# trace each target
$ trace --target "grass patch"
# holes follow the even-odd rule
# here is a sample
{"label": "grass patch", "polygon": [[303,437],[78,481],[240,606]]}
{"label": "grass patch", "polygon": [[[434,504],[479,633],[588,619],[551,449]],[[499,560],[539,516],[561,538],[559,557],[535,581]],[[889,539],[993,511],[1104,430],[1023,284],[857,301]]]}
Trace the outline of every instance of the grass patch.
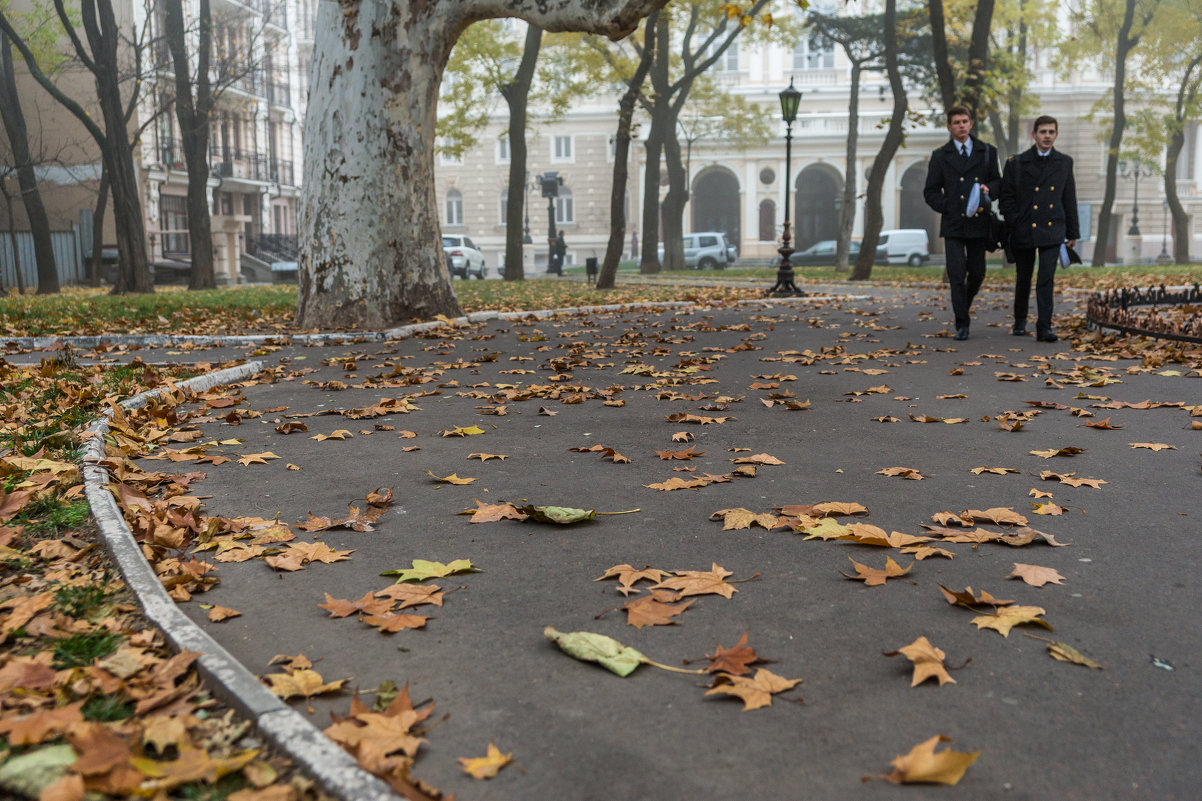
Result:
{"label": "grass patch", "polygon": [[[0,296],[0,322],[6,335],[77,335],[111,333],[146,334],[185,333],[219,336],[250,333],[283,334],[295,332],[296,285],[232,287],[192,292],[180,287],[163,287],[153,294],[114,296],[98,289],[68,288],[59,295]],[[701,300],[756,296],[775,281],[776,267],[733,267],[722,270],[663,272],[650,276],[638,275],[636,261],[621,262],[618,280],[637,277],[638,283],[619,284],[615,289],[601,291],[579,281],[553,278],[519,281],[453,281],[453,287],[465,312],[488,310],[509,311],[644,301]],[[1077,267],[1057,272],[1057,286],[1090,289],[1202,282],[1202,265],[1132,265],[1109,267]],[[876,266],[867,285],[929,284],[942,282],[942,267]],[[849,281],[850,272],[836,273],[834,267],[796,267],[796,280],[800,283]],[[1015,270],[993,261],[985,279],[988,286],[1013,285]],[[114,377],[105,379],[105,389],[119,389],[131,375],[114,369]],[[583,266],[565,269],[568,275],[583,275]],[[0,388],[0,397],[10,397],[18,388]],[[731,287],[712,286],[730,281]],[[697,286],[699,279],[710,286]]]}
{"label": "grass patch", "polygon": [[29,502],[14,519],[17,523],[24,524],[29,534],[42,538],[56,537],[64,531],[78,527],[87,520],[89,513],[89,505],[85,499],[66,504],[59,496],[45,495]]}
{"label": "grass patch", "polygon": [[59,670],[90,666],[95,660],[103,658],[114,652],[123,640],[122,635],[101,631],[93,631],[54,640],[52,666]]}
{"label": "grass patch", "polygon": [[65,614],[73,617],[86,619],[95,610],[105,606],[110,592],[100,585],[94,584],[61,587],[55,593],[55,607]]}
{"label": "grass patch", "polygon": [[100,722],[113,722],[127,719],[133,716],[135,708],[133,701],[116,694],[101,694],[91,696],[82,706],[81,711],[85,720]]}
{"label": "grass patch", "polygon": [[203,784],[197,783],[185,785],[175,791],[175,796],[183,801],[225,801],[232,794],[249,786],[248,782],[241,773],[232,773],[224,776],[212,784]]}

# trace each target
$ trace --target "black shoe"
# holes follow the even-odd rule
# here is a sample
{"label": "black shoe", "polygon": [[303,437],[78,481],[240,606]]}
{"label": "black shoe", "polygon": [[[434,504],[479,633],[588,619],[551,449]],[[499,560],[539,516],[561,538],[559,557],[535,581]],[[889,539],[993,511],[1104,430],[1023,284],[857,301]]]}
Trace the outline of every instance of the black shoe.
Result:
{"label": "black shoe", "polygon": [[1011,333],[1015,336],[1027,336],[1027,331],[1025,323],[1016,323],[1013,327]]}
{"label": "black shoe", "polygon": [[1036,339],[1041,342],[1056,342],[1060,339],[1055,333],[1050,330],[1046,330],[1037,333]]}
{"label": "black shoe", "polygon": [[965,326],[957,329],[954,338],[957,341],[963,341],[969,339],[969,327]]}

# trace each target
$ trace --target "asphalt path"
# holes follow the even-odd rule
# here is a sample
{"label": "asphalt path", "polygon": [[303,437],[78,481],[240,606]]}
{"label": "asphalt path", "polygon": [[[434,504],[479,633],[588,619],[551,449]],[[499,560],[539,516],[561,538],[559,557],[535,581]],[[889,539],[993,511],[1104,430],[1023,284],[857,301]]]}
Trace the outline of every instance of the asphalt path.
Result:
{"label": "asphalt path", "polygon": [[[1193,618],[1199,598],[1202,436],[1182,407],[1098,409],[1112,401],[1202,403],[1199,365],[1103,358],[1009,334],[1006,297],[987,293],[978,303],[970,341],[953,342],[942,292],[897,290],[869,298],[563,316],[552,320],[489,321],[393,342],[253,349],[269,366],[274,381],[240,387],[239,426],[212,414],[202,441],[240,441],[210,449],[234,461],[197,467],[206,477],[192,485],[210,514],[304,521],[308,514],[337,517],[377,488],[394,488],[395,501],[371,531],[297,532],[299,539],[354,551],[347,560],[282,573],[258,559],[219,566],[220,585],[182,608],[254,672],[266,674],[275,654],[306,654],[327,680],[346,678],[363,690],[407,681],[414,699],[433,699],[439,725],[429,732],[413,773],[459,799],[657,799],[736,798],[1197,799],[1202,776],[1197,744],[1202,733],[1202,634]],[[825,502],[859,503],[869,511],[852,521],[919,536],[937,513],[1008,506],[1066,547],[949,544],[956,558],[913,559],[891,550],[760,528],[725,531],[713,512],[740,507],[756,513]],[[805,680],[765,708],[745,711],[735,697],[706,694],[707,679],[641,667],[626,679],[566,656],[543,637],[544,627],[609,635],[662,663],[700,667],[718,643],[731,648],[744,633],[773,674]],[[405,610],[431,616],[424,628],[384,635],[354,617],[332,618],[319,605],[327,595],[350,600],[393,585],[383,573],[414,561],[468,559],[482,571],[434,580],[447,590],[444,605]],[[593,580],[622,563],[674,571],[723,567],[737,583],[734,597],[701,596],[669,626],[627,626],[615,580]],[[860,777],[888,773],[891,759],[938,733],[980,756],[956,788],[894,786]],[[1041,606],[1053,629],[1018,625],[1007,637],[972,625],[974,612],[947,604],[938,584]],[[474,525],[462,512],[480,500],[635,512],[564,527],[508,520]],[[910,663],[884,656],[922,636],[946,652],[955,684],[910,686]],[[763,452],[784,462],[698,489],[656,490],[645,485],[697,474],[730,475],[734,459]],[[490,740],[517,761],[487,783],[465,776],[456,758],[483,755]],[[911,572],[875,588],[843,577],[858,562],[881,568],[888,553]],[[1101,663],[1102,671],[1056,661],[1027,633],[1069,644]],[[360,420],[329,413],[408,396],[414,410]],[[1018,562],[1056,569],[1066,581],[1037,588],[1007,577]],[[316,726],[349,707],[344,694],[314,699]],[[1042,470],[1104,480],[1097,488],[1040,480]],[[533,397],[505,402],[506,415],[486,414],[506,388],[531,390]],[[1061,515],[1035,515],[1031,490],[1050,492]],[[221,604],[243,615],[211,624],[201,604]],[[663,461],[656,453],[690,447],[705,454],[689,461]],[[1019,430],[1006,432],[995,419],[1005,412],[1030,415]],[[702,425],[664,419],[676,413],[729,419]],[[1042,458],[1030,450],[1084,448],[1076,457]],[[878,474],[891,466],[914,468],[921,481]],[[571,448],[612,447],[628,464]],[[476,478],[469,486],[438,483],[426,473]],[[476,425],[484,434],[449,438],[439,432]],[[801,410],[761,401],[787,391]],[[280,435],[277,425],[304,421],[307,432]],[[236,458],[266,452],[280,458],[243,465]],[[1130,443],[1163,443],[1175,449],[1132,448]],[[1115,429],[1086,427],[1108,416]],[[981,466],[1019,472],[973,474]],[[343,429],[347,439],[313,439]],[[506,455],[481,463],[472,453]]]}

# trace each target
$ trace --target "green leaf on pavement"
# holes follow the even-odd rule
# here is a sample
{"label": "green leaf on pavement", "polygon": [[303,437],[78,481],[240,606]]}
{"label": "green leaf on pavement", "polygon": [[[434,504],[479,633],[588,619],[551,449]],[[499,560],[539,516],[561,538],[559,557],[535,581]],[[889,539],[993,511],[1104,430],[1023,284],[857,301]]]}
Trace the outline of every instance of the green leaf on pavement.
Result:
{"label": "green leaf on pavement", "polygon": [[479,572],[478,568],[474,567],[468,559],[457,559],[447,564],[426,560],[414,559],[411,568],[386,571],[379,575],[386,576],[397,576],[396,583],[402,583],[410,581],[424,581],[431,578],[440,578],[459,573],[472,572]]}
{"label": "green leaf on pavement", "polygon": [[672,672],[701,675],[705,670],[690,670],[674,667],[653,661],[638,651],[607,636],[589,632],[579,632],[563,633],[549,626],[544,629],[544,636],[555,644],[564,652],[578,660],[596,662],[621,677],[629,676],[640,664],[646,664]]}
{"label": "green leaf on pavement", "polygon": [[597,513],[593,510],[588,510],[568,507],[528,505],[518,508],[519,512],[527,515],[536,522],[568,525],[594,519]]}

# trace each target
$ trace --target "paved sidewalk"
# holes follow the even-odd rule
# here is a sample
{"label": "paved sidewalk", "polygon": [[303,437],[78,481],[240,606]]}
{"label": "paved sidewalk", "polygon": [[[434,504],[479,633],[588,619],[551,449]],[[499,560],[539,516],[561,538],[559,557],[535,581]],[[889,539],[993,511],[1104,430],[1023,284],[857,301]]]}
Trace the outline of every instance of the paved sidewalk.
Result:
{"label": "paved sidewalk", "polygon": [[[1199,365],[1165,364],[1146,371],[1136,359],[1104,360],[1008,334],[1006,297],[988,293],[979,300],[970,341],[952,342],[942,292],[889,290],[874,298],[564,316],[553,320],[487,321],[392,342],[254,349],[275,380],[237,388],[241,425],[223,423],[226,407],[202,425],[203,441],[240,441],[210,449],[233,459],[206,472],[192,487],[212,514],[304,521],[308,514],[340,518],[377,488],[394,488],[395,501],[371,531],[297,532],[298,540],[353,550],[348,560],[276,572],[259,559],[219,565],[220,585],[181,608],[247,666],[262,675],[275,655],[305,653],[325,677],[368,689],[393,680],[450,717],[428,734],[413,773],[459,799],[887,798],[1196,798],[1202,775],[1196,745],[1202,732],[1202,634],[1191,618],[1197,601],[1202,438],[1183,407],[1105,408],[1102,404],[1152,401],[1202,404]],[[861,503],[868,515],[839,519],[918,536],[938,513],[1008,507],[1064,545],[940,544],[956,557],[916,560],[892,550],[760,528],[726,531],[712,513],[740,506],[755,513],[828,502]],[[642,667],[626,679],[562,654],[542,636],[544,627],[606,634],[673,666],[747,639],[774,674],[805,681],[764,708],[745,712],[735,697],[705,694],[704,679]],[[405,610],[430,617],[424,628],[389,634],[318,608],[327,596],[351,600],[393,585],[381,572],[408,567],[413,560],[469,560],[482,571],[435,580],[446,589],[444,605]],[[668,626],[627,626],[616,581],[592,581],[622,563],[674,571],[725,568],[737,582],[734,597],[700,596]],[[860,784],[861,776],[888,773],[890,760],[938,733],[981,755],[956,789]],[[1055,630],[1021,625],[1005,636],[973,626],[974,613],[945,603],[938,584],[1038,605]],[[476,524],[460,513],[478,501],[640,511],[566,527],[511,521]],[[956,684],[910,686],[910,663],[885,656],[921,636],[946,652]],[[657,490],[646,485],[702,475],[730,476],[738,458],[766,453],[784,463],[695,489]],[[486,783],[463,775],[456,758],[483,755],[490,739],[518,762]],[[881,568],[888,554],[911,571],[876,588],[843,578],[857,562]],[[1023,632],[1070,644],[1103,664],[1103,671],[1057,662]],[[1066,581],[1038,588],[1007,578],[1017,561],[1056,569]],[[398,397],[417,407],[406,413],[335,415]],[[315,726],[348,709],[345,696],[315,699]],[[1040,480],[1043,470],[1105,481],[1097,488]],[[230,606],[243,616],[213,625],[200,604]],[[1032,490],[1051,493],[1060,515],[1034,514]],[[1026,418],[1017,431],[1002,430],[995,418],[1008,412]],[[1079,456],[1043,458],[1032,450],[1082,447]],[[666,462],[655,453],[690,448],[704,455]],[[571,448],[612,447],[628,464]],[[438,483],[426,473],[475,478],[469,486]],[[890,467],[914,468],[923,480],[880,475]],[[729,420],[704,424],[664,419],[677,414]],[[484,434],[449,438],[439,433],[472,425]],[[268,451],[280,458],[242,465],[237,458]],[[308,431],[284,435],[278,425],[303,421]],[[1163,443],[1175,449],[1132,448],[1131,443]],[[1118,429],[1087,427],[1107,417]],[[973,474],[981,466],[1018,472]]]}

